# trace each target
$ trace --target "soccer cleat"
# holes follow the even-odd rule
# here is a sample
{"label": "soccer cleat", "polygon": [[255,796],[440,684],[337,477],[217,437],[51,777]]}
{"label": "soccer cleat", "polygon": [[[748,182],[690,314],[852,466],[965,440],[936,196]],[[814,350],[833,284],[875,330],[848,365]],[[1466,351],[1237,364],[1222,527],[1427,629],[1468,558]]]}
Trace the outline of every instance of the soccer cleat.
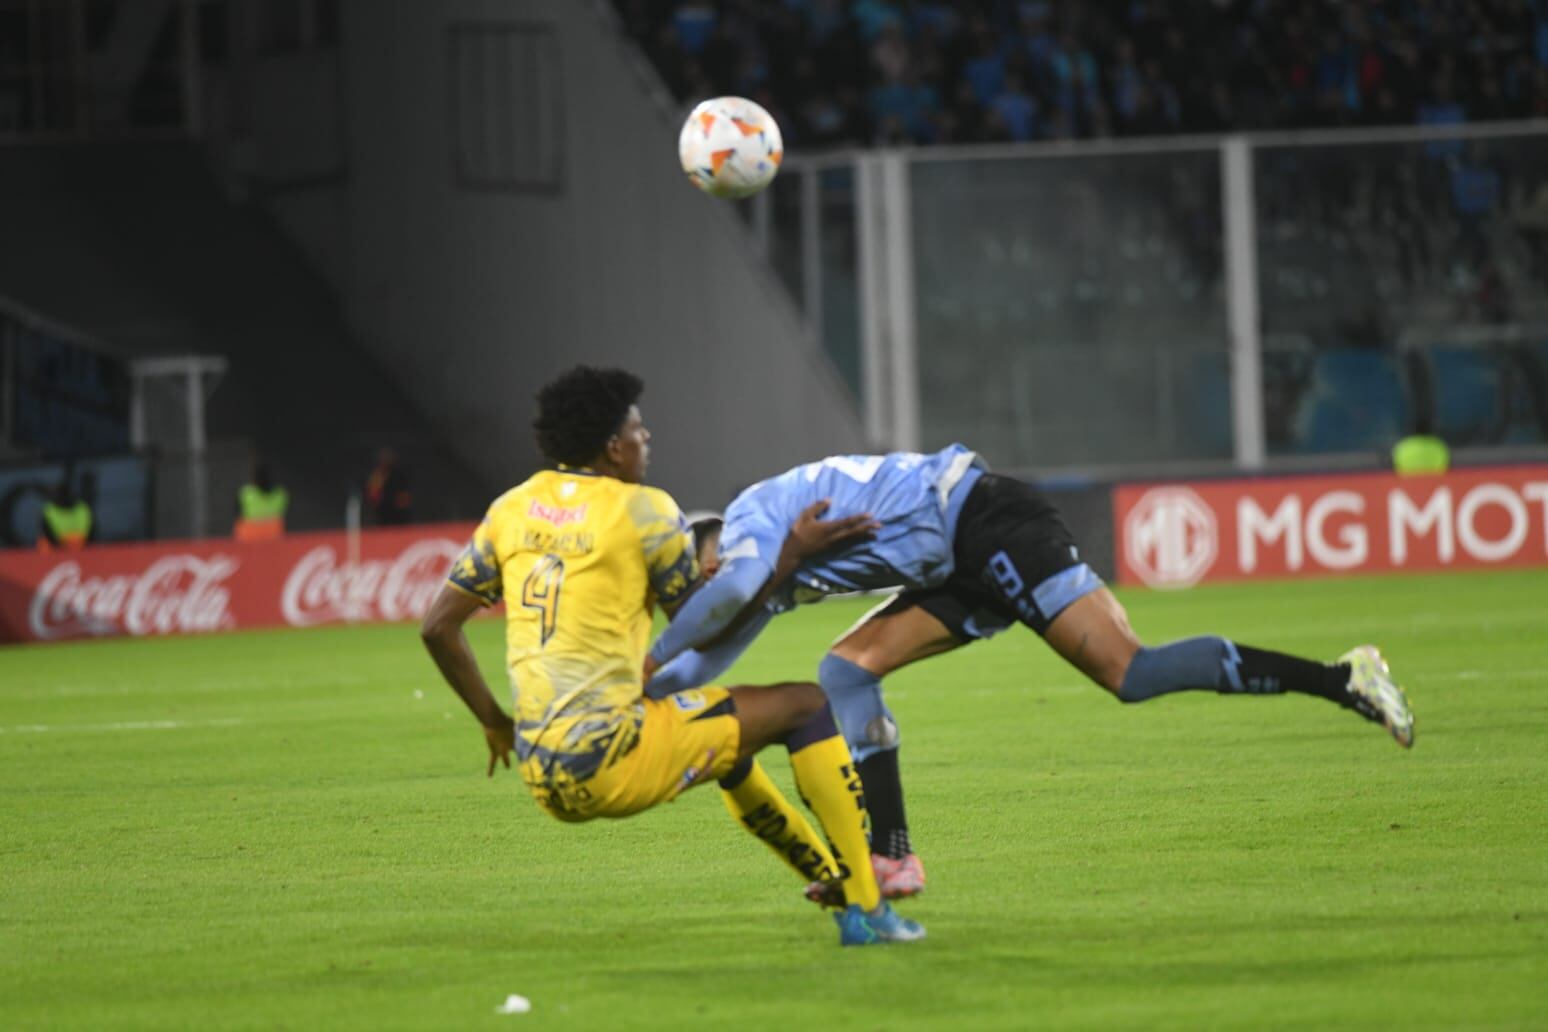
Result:
{"label": "soccer cleat", "polygon": [[925,928],[917,922],[902,917],[884,900],[874,911],[866,912],[857,904],[851,904],[834,915],[840,930],[840,944],[844,946],[881,944],[916,941],[925,938]]}
{"label": "soccer cleat", "polygon": [[[871,854],[873,870],[883,899],[894,899],[910,897],[920,894],[925,889],[925,876],[921,862],[916,854],[911,853],[900,859],[894,859],[878,854]],[[809,901],[828,908],[843,908],[846,902],[842,883],[836,880],[810,882],[805,889],[805,896]]]}
{"label": "soccer cleat", "polygon": [[807,884],[804,893],[806,899],[824,908],[844,909],[847,903],[842,881],[835,879],[813,881]]}
{"label": "soccer cleat", "polygon": [[1361,645],[1340,656],[1339,662],[1349,664],[1351,672],[1346,690],[1348,698],[1345,704],[1373,722],[1383,724],[1402,747],[1411,749],[1414,739],[1414,717],[1404,691],[1392,680],[1387,663],[1374,645]]}
{"label": "soccer cleat", "polygon": [[871,861],[878,886],[884,899],[894,899],[915,896],[925,889],[925,874],[921,862],[916,854],[910,853],[900,859],[894,859],[878,854],[872,854]]}

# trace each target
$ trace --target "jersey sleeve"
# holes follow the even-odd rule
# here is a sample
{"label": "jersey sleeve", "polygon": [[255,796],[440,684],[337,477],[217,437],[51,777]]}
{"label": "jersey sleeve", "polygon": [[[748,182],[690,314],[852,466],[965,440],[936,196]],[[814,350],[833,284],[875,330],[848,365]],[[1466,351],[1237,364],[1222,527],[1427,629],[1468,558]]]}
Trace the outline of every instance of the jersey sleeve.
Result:
{"label": "jersey sleeve", "polygon": [[639,534],[651,589],[657,601],[669,609],[675,606],[698,580],[700,573],[696,554],[686,520],[673,499],[660,489],[642,488],[631,501],[629,512]]}
{"label": "jersey sleeve", "polygon": [[776,567],[789,527],[751,499],[743,495],[726,511],[719,546],[719,554],[722,564],[744,559],[758,559],[771,570]]}
{"label": "jersey sleeve", "polygon": [[502,574],[494,543],[495,536],[491,513],[479,524],[467,546],[453,563],[448,575],[448,583],[473,596],[486,606],[493,605],[501,599],[503,592]]}

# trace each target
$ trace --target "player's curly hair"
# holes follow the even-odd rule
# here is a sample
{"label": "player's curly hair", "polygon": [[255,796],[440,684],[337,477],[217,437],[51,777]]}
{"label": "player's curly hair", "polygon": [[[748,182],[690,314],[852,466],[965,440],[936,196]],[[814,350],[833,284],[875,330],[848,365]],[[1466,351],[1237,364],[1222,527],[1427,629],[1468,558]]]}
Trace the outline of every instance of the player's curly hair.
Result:
{"label": "player's curly hair", "polygon": [[644,383],[637,375],[621,369],[602,369],[581,365],[566,372],[545,386],[537,395],[538,415],[533,424],[540,449],[547,460],[554,463],[575,466],[589,465],[601,455],[611,437],[618,432],[644,389]]}

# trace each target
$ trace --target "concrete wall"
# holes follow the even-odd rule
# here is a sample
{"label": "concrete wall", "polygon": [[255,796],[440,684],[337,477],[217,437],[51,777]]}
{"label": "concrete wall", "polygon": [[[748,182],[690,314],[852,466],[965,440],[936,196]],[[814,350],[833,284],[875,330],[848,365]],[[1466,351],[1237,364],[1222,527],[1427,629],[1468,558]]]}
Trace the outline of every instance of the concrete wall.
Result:
{"label": "concrete wall", "polygon": [[[864,448],[861,421],[830,363],[806,341],[795,307],[751,245],[731,206],[693,191],[676,165],[677,113],[662,108],[626,47],[589,0],[349,0],[344,8],[342,109],[346,148],[344,305],[354,333],[400,379],[450,446],[495,487],[518,481],[541,463],[530,431],[534,392],[552,375],[580,361],[635,368],[648,381],[642,409],[655,437],[651,480],[675,493],[685,506],[721,505],[744,484],[816,456]],[[453,163],[448,28],[464,22],[542,23],[557,29],[564,108],[561,189],[547,193],[465,189]]]}

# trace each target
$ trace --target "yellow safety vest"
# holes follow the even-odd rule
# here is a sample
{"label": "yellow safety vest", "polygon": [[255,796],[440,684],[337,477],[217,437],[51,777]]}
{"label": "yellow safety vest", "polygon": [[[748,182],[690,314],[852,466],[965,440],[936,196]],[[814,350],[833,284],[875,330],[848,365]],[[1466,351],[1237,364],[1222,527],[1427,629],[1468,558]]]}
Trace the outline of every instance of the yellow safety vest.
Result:
{"label": "yellow safety vest", "polygon": [[288,506],[288,491],[284,488],[278,487],[266,492],[255,485],[247,484],[240,489],[239,500],[242,518],[252,520],[283,519]]}
{"label": "yellow safety vest", "polygon": [[1445,473],[1449,467],[1449,449],[1442,439],[1434,436],[1415,434],[1401,440],[1393,447],[1392,458],[1394,471],[1400,475]]}
{"label": "yellow safety vest", "polygon": [[[60,548],[81,549],[87,543],[92,527],[92,511],[85,501],[77,501],[73,506],[63,507],[51,502],[45,503],[42,513],[44,522]],[[48,546],[47,537],[40,540],[40,546]]]}

